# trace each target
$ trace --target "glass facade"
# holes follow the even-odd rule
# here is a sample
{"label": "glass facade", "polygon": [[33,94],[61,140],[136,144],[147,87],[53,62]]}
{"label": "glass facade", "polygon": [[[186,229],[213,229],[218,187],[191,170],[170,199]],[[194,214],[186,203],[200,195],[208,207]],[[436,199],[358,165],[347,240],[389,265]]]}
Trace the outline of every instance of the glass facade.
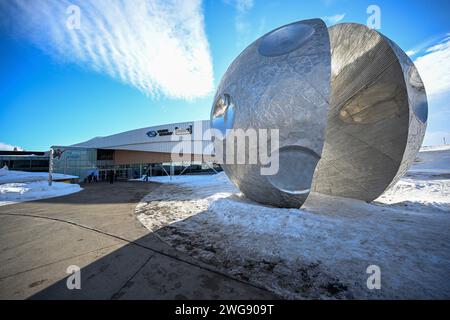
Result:
{"label": "glass facade", "polygon": [[91,173],[97,168],[97,150],[95,149],[86,148],[54,146],[53,171],[56,173],[60,173],[78,176],[81,182]]}
{"label": "glass facade", "polygon": [[212,170],[210,165],[208,166],[204,163],[195,161],[183,163],[158,163],[126,164],[118,165],[114,163],[114,150],[109,150],[89,148],[76,147],[54,146],[53,172],[78,176],[80,182],[86,182],[86,178],[92,173],[96,174],[99,181],[107,181],[111,170],[114,171],[114,176],[115,180],[124,180],[140,178],[145,175],[154,176],[166,175],[191,174],[205,173]]}

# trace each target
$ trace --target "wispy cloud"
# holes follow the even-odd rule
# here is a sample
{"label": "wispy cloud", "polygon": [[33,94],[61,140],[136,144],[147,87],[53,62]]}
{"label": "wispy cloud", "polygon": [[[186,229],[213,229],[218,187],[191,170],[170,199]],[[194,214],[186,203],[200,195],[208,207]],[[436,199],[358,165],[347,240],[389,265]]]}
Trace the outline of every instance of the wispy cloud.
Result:
{"label": "wispy cloud", "polygon": [[333,25],[339,22],[344,19],[345,15],[345,13],[341,13],[343,14],[337,14],[335,15],[322,17],[322,18],[327,24],[328,25]]}
{"label": "wispy cloud", "polygon": [[6,143],[0,142],[0,150],[7,151],[13,151],[15,149],[19,151],[20,151],[24,150],[20,147],[7,144]]}
{"label": "wispy cloud", "polygon": [[323,4],[328,7],[329,6],[330,6],[336,3],[338,0],[322,0]]}
{"label": "wispy cloud", "polygon": [[254,4],[254,0],[232,0],[230,1],[234,2],[236,9],[240,12],[245,13],[253,8]]}
{"label": "wispy cloud", "polygon": [[235,30],[237,34],[237,43],[238,47],[240,47],[248,45],[250,41],[251,31],[252,26],[248,19],[247,14],[254,6],[254,0],[222,0],[227,4],[231,5],[235,8],[236,12],[234,23]]}
{"label": "wispy cloud", "polygon": [[445,137],[446,143],[450,143],[450,130],[446,130],[448,126],[447,124],[450,119],[450,112],[448,103],[450,96],[450,34],[436,37],[428,39],[414,48],[406,52],[411,57],[415,57],[414,62],[424,83],[427,94],[429,110],[428,125],[424,140],[423,145],[442,145]]}
{"label": "wispy cloud", "polygon": [[423,49],[422,54],[413,61],[417,67],[426,89],[426,91],[429,96],[436,95],[443,93],[450,92],[450,33],[444,39],[427,48]]}
{"label": "wispy cloud", "polygon": [[[16,34],[26,38],[60,61],[74,63],[105,74],[137,88],[143,92],[152,96],[164,95],[173,98],[190,99],[206,95],[213,90],[213,74],[212,61],[208,42],[205,34],[202,7],[200,0],[81,0],[10,0],[0,2],[0,9],[3,13],[3,26]],[[67,29],[66,22],[70,15],[66,11],[70,4],[78,5],[81,10],[81,29]]]}

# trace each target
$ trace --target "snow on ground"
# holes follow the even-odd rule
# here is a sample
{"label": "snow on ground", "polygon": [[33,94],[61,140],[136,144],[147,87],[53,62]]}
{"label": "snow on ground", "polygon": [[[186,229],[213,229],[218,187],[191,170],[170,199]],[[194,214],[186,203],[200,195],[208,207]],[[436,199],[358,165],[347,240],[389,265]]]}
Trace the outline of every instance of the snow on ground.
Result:
{"label": "snow on ground", "polygon": [[425,206],[427,210],[437,210],[450,211],[450,146],[440,146],[436,147],[425,147],[421,149],[413,165],[404,178],[402,178],[399,182],[377,199],[377,202],[388,204],[396,204],[407,207],[423,210]]}
{"label": "snow on ground", "polygon": [[435,151],[446,151],[450,150],[450,145],[448,144],[444,145],[434,146],[422,146],[420,150],[420,152]]}
{"label": "snow on ground", "polygon": [[412,178],[406,176],[395,185],[375,201],[384,204],[391,204],[421,211],[421,210],[426,209],[427,211],[438,210],[450,212],[450,179],[438,179]]}
{"label": "snow on ground", "polygon": [[70,194],[83,190],[78,184],[72,184],[60,182],[53,182],[51,187],[49,186],[47,181],[32,181],[34,182],[14,183],[0,184],[0,206],[21,202],[56,197]]}
{"label": "snow on ground", "polygon": [[[426,150],[420,153],[417,161],[408,175],[373,203],[369,204],[361,201],[315,194],[311,194],[302,209],[283,209],[260,205],[245,198],[223,173],[211,176],[154,177],[152,181],[163,182],[160,187],[145,197],[136,208],[137,218],[150,230],[163,241],[220,270],[238,278],[266,288],[285,298],[322,298],[331,299],[354,298],[450,298],[450,186],[448,162],[442,159],[450,155],[450,149],[440,150]],[[381,270],[381,290],[368,290],[366,283],[369,274],[365,272],[370,265],[378,265]]]}
{"label": "snow on ground", "polygon": [[[30,172],[10,170],[4,168],[0,168],[0,184],[20,182],[27,182],[47,180],[49,175],[48,172]],[[56,173],[52,173],[52,178],[55,180],[63,180],[76,179],[79,177],[75,176]]]}
{"label": "snow on ground", "polygon": [[[0,206],[5,205],[12,204],[20,202],[36,200],[54,197],[66,195],[77,192],[82,190],[78,184],[71,184],[60,182],[53,182],[51,187],[48,186],[48,173],[44,172],[28,172],[8,170],[4,168],[0,168]],[[53,179],[70,179],[77,178],[79,177],[60,174],[53,174]]]}
{"label": "snow on ground", "polygon": [[426,147],[422,148],[417,157],[412,167],[409,171],[410,175],[418,176],[422,175],[429,176],[432,178],[441,175],[445,175],[448,180],[450,177],[450,145],[445,146],[431,147]]}

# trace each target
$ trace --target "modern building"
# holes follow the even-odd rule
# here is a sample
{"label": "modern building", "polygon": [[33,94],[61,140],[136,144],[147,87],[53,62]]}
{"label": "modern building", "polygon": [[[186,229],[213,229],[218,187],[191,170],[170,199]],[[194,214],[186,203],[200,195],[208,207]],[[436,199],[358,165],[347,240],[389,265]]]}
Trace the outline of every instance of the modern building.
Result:
{"label": "modern building", "polygon": [[10,170],[14,170],[36,172],[43,172],[48,171],[49,167],[49,152],[21,151],[8,151],[0,150],[0,169],[6,165]]}
{"label": "modern building", "polygon": [[107,173],[113,170],[117,179],[123,179],[138,178],[144,175],[157,175],[166,174],[171,175],[189,172],[193,173],[208,170],[213,171],[219,168],[214,163],[214,151],[209,132],[210,122],[206,120],[170,124],[138,129],[103,137],[98,137],[70,146],[51,146],[54,152],[53,163],[54,172],[80,176],[81,181],[93,172],[101,180],[107,178]]}

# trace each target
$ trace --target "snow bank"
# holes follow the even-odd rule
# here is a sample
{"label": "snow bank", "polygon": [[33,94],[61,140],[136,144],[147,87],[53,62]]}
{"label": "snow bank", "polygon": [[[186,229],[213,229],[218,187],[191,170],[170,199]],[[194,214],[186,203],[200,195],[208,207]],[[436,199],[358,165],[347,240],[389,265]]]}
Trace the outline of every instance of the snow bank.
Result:
{"label": "snow bank", "polygon": [[183,185],[200,185],[213,184],[218,181],[228,181],[228,178],[223,171],[221,173],[209,175],[178,175],[170,177],[166,175],[167,176],[156,176],[151,178],[151,181],[161,183],[169,183]]}
{"label": "snow bank", "polygon": [[407,175],[416,175],[425,174],[425,176],[431,175],[433,177],[437,177],[441,176],[447,179],[450,179],[450,146],[440,146],[436,147],[426,147],[422,148]]}
{"label": "snow bank", "polygon": [[[240,279],[266,288],[286,298],[358,298],[362,299],[381,298],[450,298],[450,284],[447,279],[450,268],[450,176],[446,176],[449,162],[445,160],[450,150],[423,150],[409,173],[375,202],[370,204],[357,200],[333,197],[312,193],[302,209],[284,209],[261,205],[246,199],[227,178],[224,173],[210,176],[185,176],[152,178],[163,184],[143,199],[136,208],[137,218],[152,232],[166,243],[220,270]],[[366,285],[367,276],[366,269],[371,265],[379,266],[382,274],[382,290],[369,290]]]}
{"label": "snow bank", "polygon": [[450,179],[416,179],[405,177],[379,197],[375,202],[383,204],[393,204],[399,206],[407,207],[413,210],[420,211],[426,210],[427,211],[445,211],[450,212]]}
{"label": "snow bank", "polygon": [[433,211],[438,210],[450,212],[450,146],[440,146],[436,147],[426,147],[422,148],[412,166],[405,176],[395,185],[388,190],[375,201],[384,204],[395,204],[399,206],[407,207],[413,210],[420,210]]}
{"label": "snow bank", "polygon": [[47,181],[32,181],[34,182],[14,183],[0,184],[0,206],[21,202],[56,197],[70,194],[83,190],[78,184],[71,184],[60,182],[53,182],[50,188]]}
{"label": "snow bank", "polygon": [[[148,182],[154,182],[166,184],[172,184],[188,186],[205,185],[215,184],[218,181],[223,181],[227,182],[228,178],[223,171],[219,173],[211,175],[175,175],[171,177],[166,175],[164,176],[154,176],[149,178]],[[143,177],[138,179],[131,179],[128,181],[145,181]]]}
{"label": "snow bank", "polygon": [[[27,182],[47,180],[48,178],[48,172],[27,172],[21,171],[9,170],[5,168],[0,168],[0,184],[22,182]],[[52,177],[55,180],[62,180],[77,179],[79,176],[65,175],[66,174],[53,173]]]}
{"label": "snow bank", "polygon": [[420,150],[420,152],[433,151],[441,151],[450,150],[450,145],[442,145],[438,146],[423,146]]}

